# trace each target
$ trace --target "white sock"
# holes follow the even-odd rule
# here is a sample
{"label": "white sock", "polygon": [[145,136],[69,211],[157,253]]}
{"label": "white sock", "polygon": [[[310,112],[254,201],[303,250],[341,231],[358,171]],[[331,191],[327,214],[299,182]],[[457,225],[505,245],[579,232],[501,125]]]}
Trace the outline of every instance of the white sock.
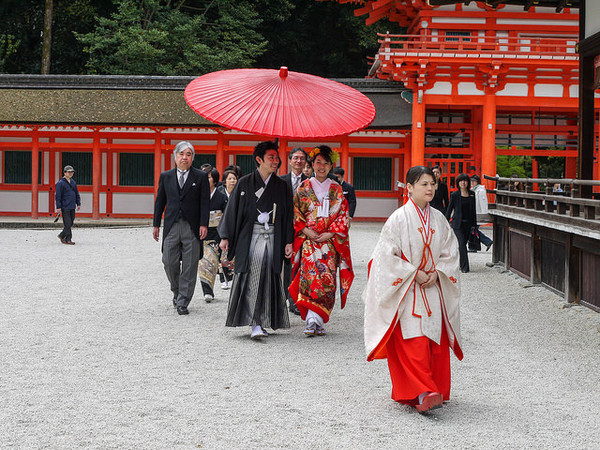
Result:
{"label": "white sock", "polygon": [[431,393],[430,391],[426,391],[426,392],[421,393],[418,397],[419,404],[422,404],[423,400],[427,395]]}

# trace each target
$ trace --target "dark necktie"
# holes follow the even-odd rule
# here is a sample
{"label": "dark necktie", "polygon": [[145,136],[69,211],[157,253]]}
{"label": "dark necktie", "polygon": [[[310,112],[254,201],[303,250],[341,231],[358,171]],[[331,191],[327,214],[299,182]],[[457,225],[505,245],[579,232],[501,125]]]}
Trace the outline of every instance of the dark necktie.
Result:
{"label": "dark necktie", "polygon": [[180,189],[182,189],[185,181],[184,176],[184,172],[181,172],[179,179],[179,185]]}

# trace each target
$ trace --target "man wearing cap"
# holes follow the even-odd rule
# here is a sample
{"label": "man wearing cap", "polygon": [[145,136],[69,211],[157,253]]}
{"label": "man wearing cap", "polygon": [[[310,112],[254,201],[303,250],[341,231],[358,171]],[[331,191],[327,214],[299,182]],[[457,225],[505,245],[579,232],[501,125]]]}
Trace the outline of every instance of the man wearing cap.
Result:
{"label": "man wearing cap", "polygon": [[64,227],[58,237],[63,244],[72,245],[76,244],[72,240],[72,234],[71,230],[75,217],[75,210],[79,211],[81,207],[81,201],[77,186],[73,176],[75,171],[72,166],[68,165],[64,167],[64,176],[57,182],[55,190],[55,197],[56,209],[62,216]]}
{"label": "man wearing cap", "polygon": [[179,315],[185,315],[189,313],[187,308],[194,293],[197,277],[198,264],[203,255],[203,246],[201,241],[206,237],[208,231],[210,190],[207,173],[192,167],[195,152],[191,143],[183,141],[176,145],[173,152],[176,165],[174,169],[161,173],[155,203],[153,225],[153,238],[158,242],[161,219],[164,212],[164,222],[162,252],[162,262],[173,293],[173,303]]}

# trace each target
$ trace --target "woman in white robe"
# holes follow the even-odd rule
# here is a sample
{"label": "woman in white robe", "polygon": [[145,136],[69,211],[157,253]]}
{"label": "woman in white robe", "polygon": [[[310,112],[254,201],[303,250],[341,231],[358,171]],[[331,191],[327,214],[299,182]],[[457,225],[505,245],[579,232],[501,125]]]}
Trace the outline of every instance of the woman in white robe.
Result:
{"label": "woman in white robe", "polygon": [[368,361],[387,358],[393,385],[392,399],[413,406],[421,413],[440,407],[450,396],[450,366],[449,347],[453,350],[458,359],[463,359],[460,345],[459,280],[459,256],[457,239],[443,214],[429,205],[435,191],[435,178],[431,170],[421,165],[408,170],[406,182],[411,197],[404,206],[395,211],[385,223],[369,264],[369,277],[363,296],[365,304],[365,344]]}

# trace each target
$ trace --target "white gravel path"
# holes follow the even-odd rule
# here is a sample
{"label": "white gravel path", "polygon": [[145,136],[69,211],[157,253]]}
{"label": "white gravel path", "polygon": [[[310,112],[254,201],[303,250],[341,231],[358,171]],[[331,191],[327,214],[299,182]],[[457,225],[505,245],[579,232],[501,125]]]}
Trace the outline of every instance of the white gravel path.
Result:
{"label": "white gravel path", "polygon": [[562,299],[541,287],[524,287],[527,283],[514,275],[484,266],[491,253],[471,255],[472,272],[463,277],[462,330],[465,359],[460,363],[453,357],[453,399],[442,409],[426,417],[390,400],[391,383],[385,361],[366,363],[362,337],[363,306],[360,297],[366,274],[366,265],[382,224],[355,224],[350,232],[356,276],[346,310],[334,310],[326,337],[308,339],[302,336],[303,323],[294,315],[290,330],[281,330],[260,343],[249,341],[246,328],[224,328],[228,292],[216,288],[216,301],[206,305],[197,291],[188,316],[178,316],[171,305],[171,296],[160,259],[160,246],[151,239],[151,228],[105,229],[74,229],[75,246],[60,245],[55,230],[0,230],[2,261],[0,268],[0,448],[30,449],[192,449],[271,448],[308,449],[600,449],[600,314],[581,306],[566,307]]}

